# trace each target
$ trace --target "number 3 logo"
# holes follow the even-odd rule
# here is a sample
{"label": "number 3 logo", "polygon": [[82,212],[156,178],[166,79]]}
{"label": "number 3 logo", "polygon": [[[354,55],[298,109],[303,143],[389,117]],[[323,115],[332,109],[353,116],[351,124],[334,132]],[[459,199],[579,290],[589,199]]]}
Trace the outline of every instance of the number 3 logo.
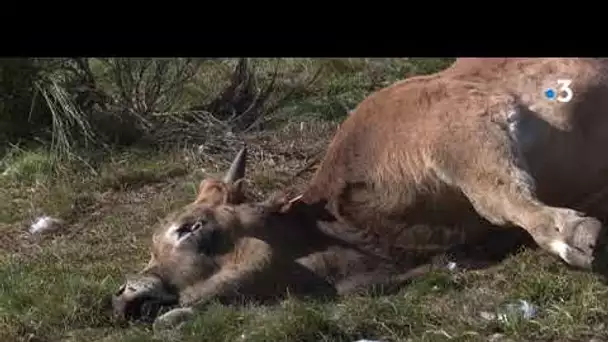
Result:
{"label": "number 3 logo", "polygon": [[572,80],[566,79],[558,79],[557,82],[559,86],[558,89],[558,95],[556,99],[556,100],[560,102],[565,103],[570,102],[573,97],[573,92],[571,88],[569,87],[572,82]]}

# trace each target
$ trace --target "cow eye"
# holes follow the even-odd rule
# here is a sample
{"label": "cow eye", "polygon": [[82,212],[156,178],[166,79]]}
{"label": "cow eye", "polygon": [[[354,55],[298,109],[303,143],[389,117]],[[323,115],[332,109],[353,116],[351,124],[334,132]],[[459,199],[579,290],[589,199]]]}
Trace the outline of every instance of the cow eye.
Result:
{"label": "cow eye", "polygon": [[206,225],[206,220],[204,219],[200,219],[194,222],[186,222],[182,223],[176,231],[177,234],[180,239],[183,236],[188,233],[191,233],[198,230],[202,228]]}
{"label": "cow eye", "polygon": [[192,224],[190,223],[183,223],[176,231],[177,234],[179,238],[180,238],[187,233],[190,233],[192,230]]}
{"label": "cow eye", "polygon": [[123,284],[115,293],[114,296],[118,296],[122,295],[125,291],[127,286],[125,285],[127,284]]}

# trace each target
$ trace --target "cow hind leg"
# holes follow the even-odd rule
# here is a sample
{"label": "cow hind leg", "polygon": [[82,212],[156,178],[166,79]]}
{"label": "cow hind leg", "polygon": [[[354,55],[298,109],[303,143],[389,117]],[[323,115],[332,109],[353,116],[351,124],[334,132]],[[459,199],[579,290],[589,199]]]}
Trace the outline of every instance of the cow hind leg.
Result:
{"label": "cow hind leg", "polygon": [[564,260],[569,265],[585,269],[594,269],[595,253],[601,239],[602,223],[597,219],[568,208],[552,207],[541,202],[534,194],[534,181],[522,166],[523,162],[517,154],[507,134],[496,134],[490,137],[486,136],[476,144],[482,149],[476,154],[475,169],[461,170],[458,185],[470,201],[477,212],[492,223],[501,226],[516,225],[526,230],[540,247]]}

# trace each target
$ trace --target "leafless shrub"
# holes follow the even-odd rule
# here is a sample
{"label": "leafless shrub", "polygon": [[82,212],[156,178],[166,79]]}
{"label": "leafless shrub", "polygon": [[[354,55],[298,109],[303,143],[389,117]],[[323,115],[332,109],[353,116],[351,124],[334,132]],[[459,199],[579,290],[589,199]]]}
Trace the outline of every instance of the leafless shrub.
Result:
{"label": "leafless shrub", "polygon": [[206,104],[194,107],[187,111],[155,113],[156,128],[151,131],[151,140],[158,144],[198,144],[216,150],[226,146],[228,141],[235,139],[235,134],[246,133],[261,129],[265,121],[271,119],[271,115],[285,103],[297,90],[308,87],[317,80],[322,70],[321,66],[308,78],[290,85],[287,89],[283,84],[280,90],[277,86],[277,78],[281,70],[281,60],[277,59],[274,63],[273,70],[265,83],[256,72],[251,60],[247,58],[240,58],[236,64],[229,84],[213,99]]}
{"label": "leafless shrub", "polygon": [[112,83],[115,84],[115,91],[111,94],[115,107],[124,109],[126,115],[133,115],[146,127],[151,127],[150,115],[155,112],[162,112],[171,111],[179,101],[184,86],[197,72],[202,60],[185,58],[107,58],[102,60],[109,71]]}

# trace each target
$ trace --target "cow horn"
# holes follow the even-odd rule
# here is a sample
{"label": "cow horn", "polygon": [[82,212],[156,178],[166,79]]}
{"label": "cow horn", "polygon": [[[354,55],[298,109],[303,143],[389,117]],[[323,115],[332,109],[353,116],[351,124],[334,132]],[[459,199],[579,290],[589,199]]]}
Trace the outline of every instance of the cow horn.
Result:
{"label": "cow horn", "polygon": [[243,146],[234,159],[231,165],[224,178],[224,182],[230,184],[234,183],[240,179],[244,178],[245,174],[246,161],[247,153],[246,146]]}

